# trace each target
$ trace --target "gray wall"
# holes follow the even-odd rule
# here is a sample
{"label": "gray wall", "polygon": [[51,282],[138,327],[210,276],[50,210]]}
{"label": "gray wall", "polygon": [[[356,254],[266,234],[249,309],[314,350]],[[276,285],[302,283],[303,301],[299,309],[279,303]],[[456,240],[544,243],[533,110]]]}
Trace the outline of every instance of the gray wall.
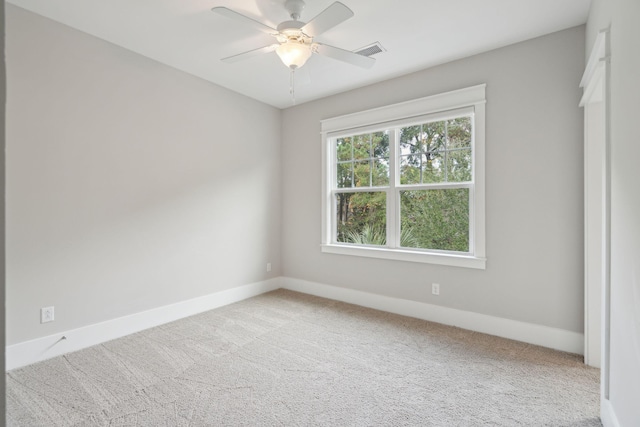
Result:
{"label": "gray wall", "polygon": [[[578,87],[584,67],[584,26],[581,26],[306,104],[285,110],[283,120],[283,254],[285,276],[389,296],[439,305],[578,332],[583,332],[583,129],[582,110],[578,108],[581,93]],[[487,267],[486,271],[326,254],[320,253],[321,199],[320,120],[336,116],[475,85],[487,82],[486,137]],[[441,283],[441,296],[431,296],[431,282]]]}
{"label": "gray wall", "polygon": [[640,27],[637,22],[640,15],[640,3],[636,0],[593,0],[587,27],[588,55],[598,32],[611,25],[611,314],[610,369],[610,401],[621,427],[636,426],[640,423],[640,408],[638,401],[640,394],[640,262],[640,191],[638,187],[640,180],[640,170],[637,163],[640,158],[640,139],[638,135],[638,124],[640,92],[640,51],[637,46],[640,39]]}
{"label": "gray wall", "polygon": [[[7,133],[7,339],[8,345],[281,275],[280,242],[280,145],[281,111],[270,107],[16,7],[7,5],[7,78],[8,82]],[[39,324],[39,308],[55,305],[56,322]],[[266,262],[273,262],[273,272],[266,273]]]}

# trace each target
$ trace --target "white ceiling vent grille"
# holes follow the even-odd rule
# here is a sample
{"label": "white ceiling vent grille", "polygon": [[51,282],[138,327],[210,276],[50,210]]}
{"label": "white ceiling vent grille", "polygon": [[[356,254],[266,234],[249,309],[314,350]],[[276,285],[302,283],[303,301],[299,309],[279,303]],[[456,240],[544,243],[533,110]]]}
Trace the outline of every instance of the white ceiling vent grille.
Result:
{"label": "white ceiling vent grille", "polygon": [[372,44],[359,49],[355,51],[354,52],[354,53],[365,56],[369,57],[377,54],[386,51],[379,42],[376,42]]}

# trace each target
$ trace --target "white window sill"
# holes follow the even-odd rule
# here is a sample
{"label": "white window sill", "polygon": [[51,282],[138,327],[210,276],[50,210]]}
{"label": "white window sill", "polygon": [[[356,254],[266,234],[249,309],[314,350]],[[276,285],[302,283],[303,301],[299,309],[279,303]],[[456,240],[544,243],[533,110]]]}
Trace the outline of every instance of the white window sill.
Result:
{"label": "white window sill", "polygon": [[333,244],[323,244],[321,247],[322,252],[326,253],[384,259],[442,265],[478,269],[486,269],[486,258],[482,258],[471,255],[462,255],[446,253],[440,253],[416,251],[405,249],[395,249]]}

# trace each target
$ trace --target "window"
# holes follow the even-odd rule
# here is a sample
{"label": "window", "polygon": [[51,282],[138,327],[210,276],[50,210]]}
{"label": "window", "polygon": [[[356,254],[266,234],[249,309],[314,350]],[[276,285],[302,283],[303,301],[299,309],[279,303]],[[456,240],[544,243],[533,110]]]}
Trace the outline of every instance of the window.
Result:
{"label": "window", "polygon": [[484,118],[485,84],[452,92],[322,121],[323,149],[323,214],[322,248],[324,252],[485,269],[484,244]]}

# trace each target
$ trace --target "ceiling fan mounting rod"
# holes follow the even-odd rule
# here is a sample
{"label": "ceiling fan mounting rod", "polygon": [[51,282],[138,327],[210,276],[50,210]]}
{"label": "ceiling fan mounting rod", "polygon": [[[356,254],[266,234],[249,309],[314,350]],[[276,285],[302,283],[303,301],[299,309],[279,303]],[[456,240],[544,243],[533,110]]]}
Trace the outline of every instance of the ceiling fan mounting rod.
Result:
{"label": "ceiling fan mounting rod", "polygon": [[287,0],[285,3],[285,7],[289,13],[291,18],[295,21],[299,19],[304,8],[305,4],[304,0]]}

